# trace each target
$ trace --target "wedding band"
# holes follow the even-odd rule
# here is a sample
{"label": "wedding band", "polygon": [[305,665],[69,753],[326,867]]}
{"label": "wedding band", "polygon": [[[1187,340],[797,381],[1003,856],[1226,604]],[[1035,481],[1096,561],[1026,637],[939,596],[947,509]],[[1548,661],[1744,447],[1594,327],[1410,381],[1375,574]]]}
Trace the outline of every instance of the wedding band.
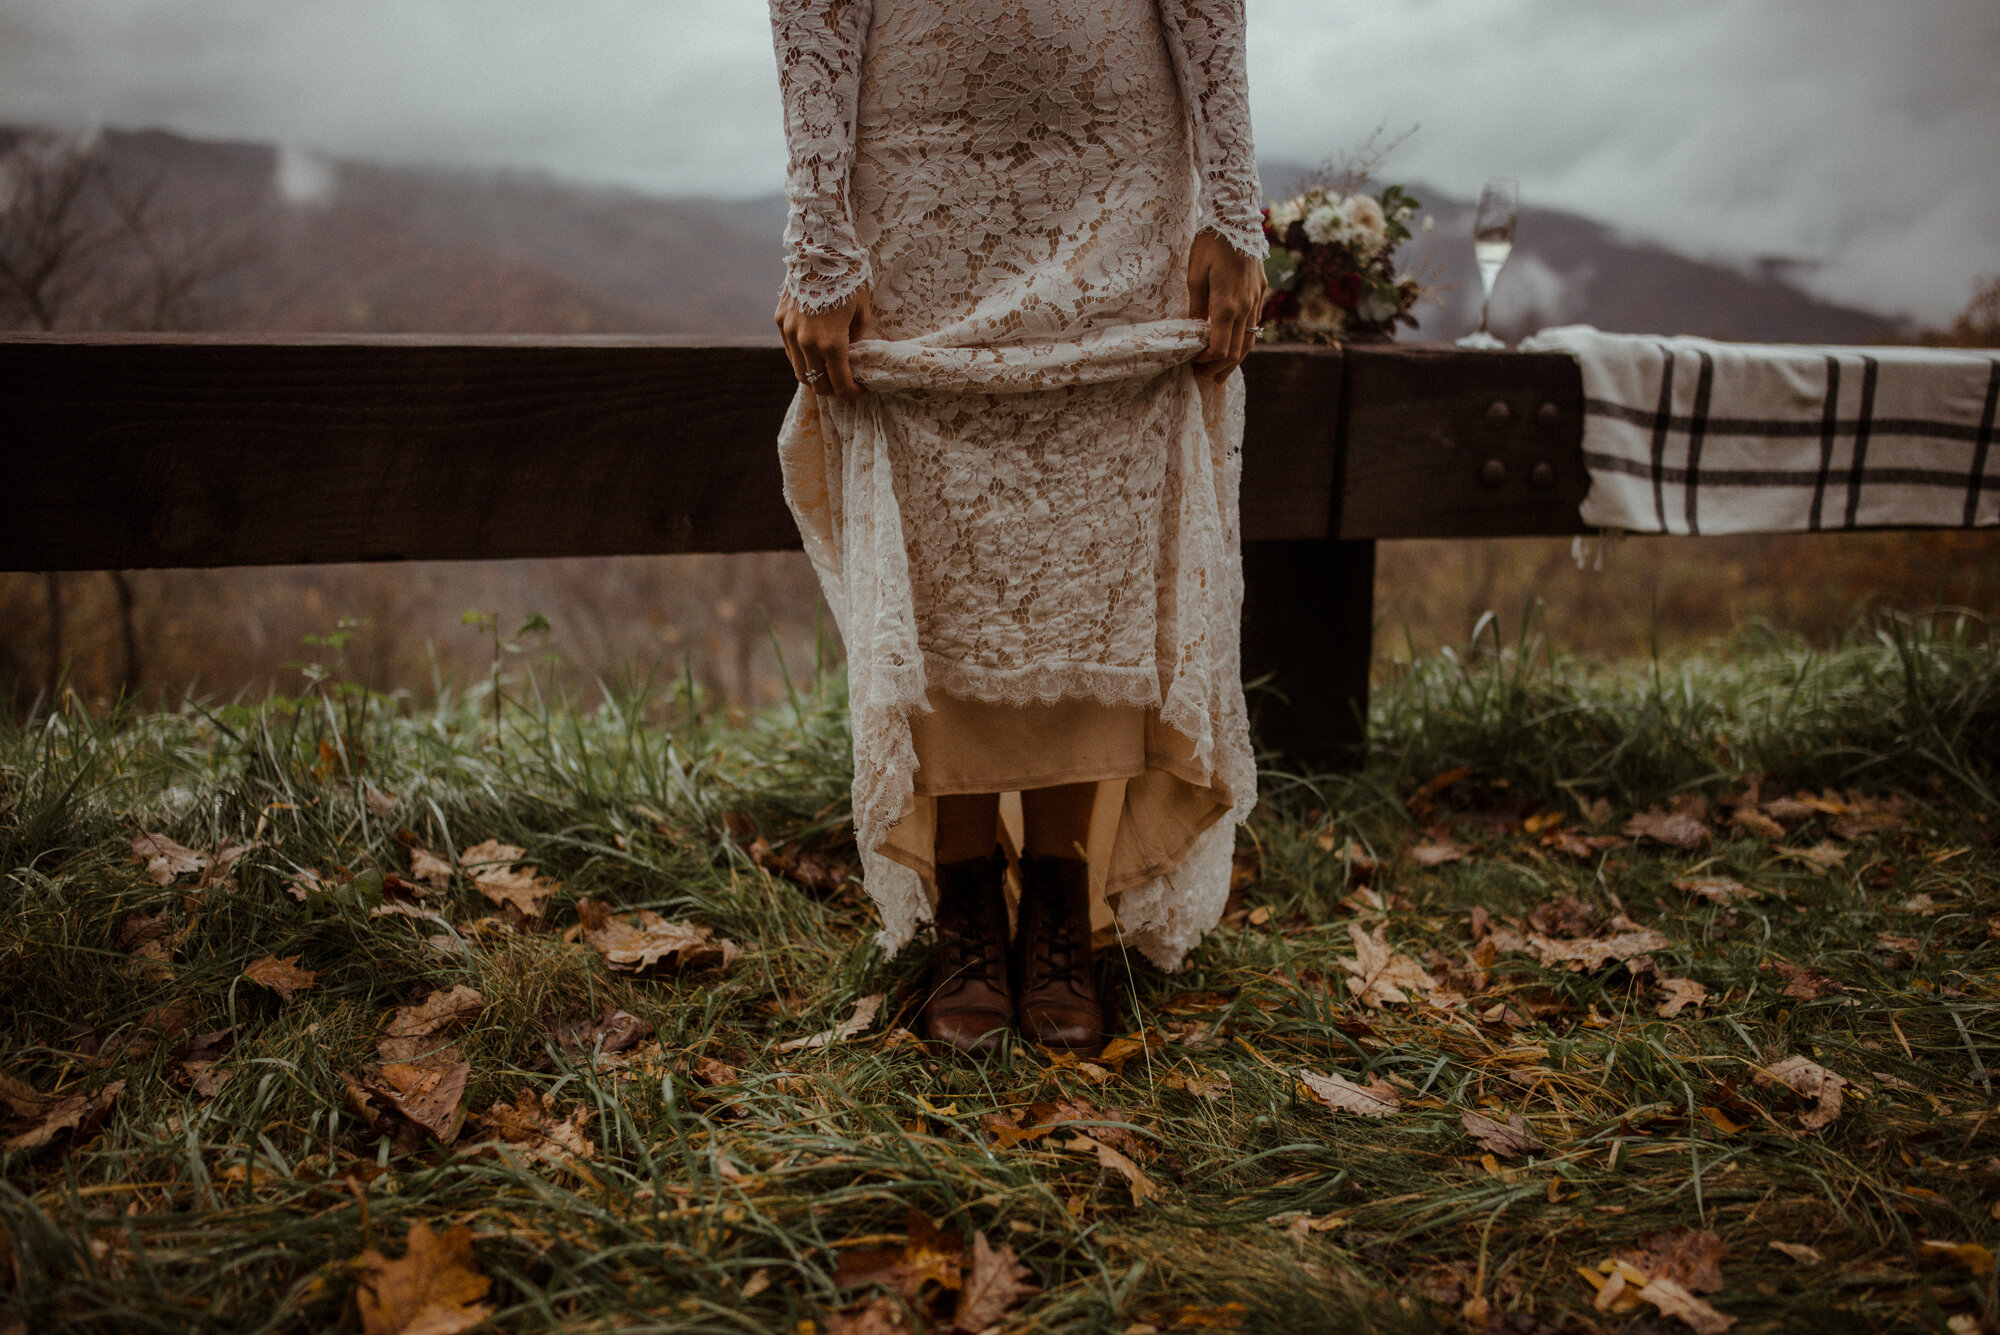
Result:
{"label": "wedding band", "polygon": [[802,383],[810,385],[822,378],[824,372],[819,369],[811,369],[807,371]]}

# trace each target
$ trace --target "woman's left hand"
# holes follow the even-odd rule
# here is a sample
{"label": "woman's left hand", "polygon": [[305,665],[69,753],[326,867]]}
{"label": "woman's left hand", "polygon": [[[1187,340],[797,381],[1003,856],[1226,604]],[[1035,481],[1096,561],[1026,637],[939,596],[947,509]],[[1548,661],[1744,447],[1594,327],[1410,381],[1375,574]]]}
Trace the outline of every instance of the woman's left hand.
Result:
{"label": "woman's left hand", "polygon": [[1210,328],[1208,346],[1194,362],[1195,373],[1218,384],[1241,364],[1255,340],[1255,333],[1268,291],[1262,262],[1243,254],[1216,232],[1202,231],[1195,238],[1190,249],[1188,279],[1190,318],[1207,318]]}

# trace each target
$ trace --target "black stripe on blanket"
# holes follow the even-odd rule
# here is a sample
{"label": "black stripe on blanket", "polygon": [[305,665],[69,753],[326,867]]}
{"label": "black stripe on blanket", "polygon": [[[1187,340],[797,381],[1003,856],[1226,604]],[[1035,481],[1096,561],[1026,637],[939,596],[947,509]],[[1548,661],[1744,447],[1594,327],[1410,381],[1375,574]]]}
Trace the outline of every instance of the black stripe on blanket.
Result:
{"label": "black stripe on blanket", "polygon": [[1863,357],[1863,375],[1858,422],[1849,473],[1844,527],[1851,529],[1855,527],[1864,479],[1866,458],[1869,441],[1880,362],[1871,357]]}
{"label": "black stripe on blanket", "polygon": [[[1790,437],[1822,436],[1826,429],[1823,420],[1795,419],[1790,420],[1712,417],[1706,423],[1705,434],[1710,437],[1739,436]],[[1969,423],[1902,418],[1879,418],[1870,423],[1869,432],[1875,436],[1894,436],[1977,443],[1980,429]],[[1663,416],[1662,410],[1635,408],[1608,400],[1586,398],[1585,414],[1612,418],[1636,426],[1673,431],[1688,431],[1693,427],[1693,416]],[[1836,435],[1856,435],[1862,425],[1858,418],[1837,421],[1835,428]]]}
{"label": "black stripe on blanket", "polygon": [[[1667,531],[1664,491],[1664,456],[1666,441],[1673,422],[1672,409],[1675,361],[1674,350],[1659,344],[1663,359],[1658,406],[1652,417],[1651,464],[1656,517],[1661,532]],[[1636,424],[1645,425],[1645,418],[1634,418]],[[1591,411],[1587,400],[1586,413]]]}
{"label": "black stripe on blanket", "polygon": [[1840,365],[1837,357],[1830,354],[1826,357],[1826,374],[1827,386],[1823,404],[1820,466],[1817,474],[1809,518],[1809,530],[1818,532],[1822,527],[1822,508],[1839,426]]}
{"label": "black stripe on blanket", "polygon": [[1995,429],[1996,407],[2000,407],[2000,358],[1992,363],[1979,432],[1969,476],[1963,518],[1964,527],[1972,527],[1975,523],[1980,492],[1990,482],[1985,476],[1986,464]]}
{"label": "black stripe on blanket", "polygon": [[1689,535],[1698,535],[1697,505],[1700,488],[1700,461],[1711,400],[1714,367],[1711,354],[1704,350],[1699,353],[1700,364],[1689,438],[1687,461],[1687,482],[1685,490],[1685,518]]}
{"label": "black stripe on blanket", "polygon": [[[1925,486],[1960,490],[1970,487],[1975,495],[1988,491],[2000,492],[2000,475],[1981,477],[1954,470],[1878,466],[1867,469],[1862,479],[1863,486]],[[1700,484],[1706,488],[1735,487],[1790,487],[1803,490],[1814,485],[1818,475],[1811,469],[1771,470],[1710,469],[1700,471]],[[1663,486],[1685,486],[1692,475],[1685,468],[1663,467],[1656,472],[1649,464],[1615,455],[1586,451],[1583,457],[1589,470],[1612,472],[1640,478],[1657,478]]]}

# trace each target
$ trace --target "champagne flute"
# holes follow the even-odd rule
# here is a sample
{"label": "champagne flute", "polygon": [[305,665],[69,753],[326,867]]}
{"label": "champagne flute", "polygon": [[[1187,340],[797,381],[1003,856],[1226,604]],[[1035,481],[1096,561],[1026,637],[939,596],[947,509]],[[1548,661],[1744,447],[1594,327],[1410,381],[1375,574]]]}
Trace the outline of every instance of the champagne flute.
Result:
{"label": "champagne flute", "polygon": [[1503,349],[1505,344],[1488,332],[1488,315],[1493,288],[1498,275],[1511,253],[1518,215],[1518,185],[1512,180],[1495,180],[1487,183],[1481,194],[1474,222],[1474,255],[1480,274],[1483,292],[1480,324],[1476,332],[1457,340],[1459,346],[1487,350]]}

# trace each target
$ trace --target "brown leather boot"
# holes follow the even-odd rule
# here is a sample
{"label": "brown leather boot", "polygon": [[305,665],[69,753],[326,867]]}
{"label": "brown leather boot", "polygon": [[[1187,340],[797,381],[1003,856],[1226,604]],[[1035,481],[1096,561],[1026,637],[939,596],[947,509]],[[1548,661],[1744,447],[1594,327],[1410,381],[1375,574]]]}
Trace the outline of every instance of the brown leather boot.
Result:
{"label": "brown leather boot", "polygon": [[937,869],[939,896],[935,917],[937,944],[931,965],[920,1021],[925,1037],[970,1054],[984,1056],[997,1050],[1013,1015],[1006,944],[1008,920],[1002,881],[1007,859],[998,849],[989,857],[940,864]]}
{"label": "brown leather boot", "polygon": [[1096,991],[1092,963],[1088,867],[1082,860],[1059,857],[1022,857],[1022,889],[1016,941],[1017,1021],[1023,1035],[1036,1043],[1090,1057],[1101,1050],[1104,1040],[1104,1011]]}

